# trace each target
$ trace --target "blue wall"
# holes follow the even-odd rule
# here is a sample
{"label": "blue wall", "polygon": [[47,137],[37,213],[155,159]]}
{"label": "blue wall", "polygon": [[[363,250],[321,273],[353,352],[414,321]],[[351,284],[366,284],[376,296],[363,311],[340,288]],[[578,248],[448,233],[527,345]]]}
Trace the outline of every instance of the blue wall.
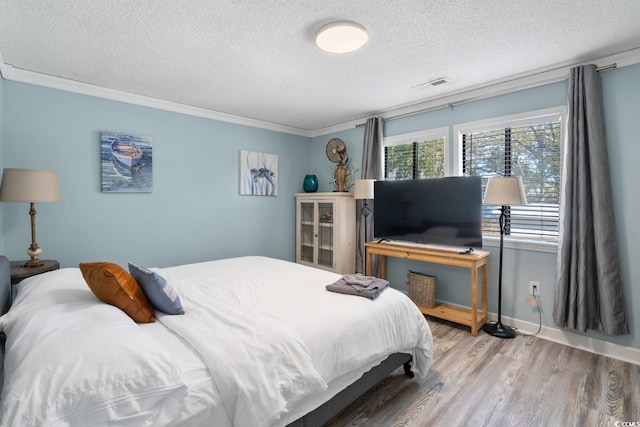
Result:
{"label": "blue wall", "polygon": [[[331,137],[344,139],[355,168],[361,168],[363,126],[311,139],[64,92],[0,79],[0,160],[2,167],[26,167],[58,170],[63,200],[59,203],[37,205],[38,242],[44,249],[43,258],[56,258],[65,266],[74,266],[83,261],[109,260],[123,265],[130,261],[150,266],[165,266],[246,254],[260,254],[290,260],[295,259],[295,217],[294,194],[301,191],[303,175],[313,173],[319,176],[320,191],[331,191],[334,165],[327,160],[324,147]],[[590,331],[587,336],[640,349],[640,289],[640,262],[640,223],[635,219],[640,206],[636,188],[640,174],[635,162],[640,156],[636,125],[640,110],[640,64],[603,73],[604,100],[624,288],[632,334],[620,337],[607,337]],[[386,122],[384,135],[388,136],[562,105],[566,103],[566,83],[562,82]],[[153,139],[154,167],[154,192],[149,194],[105,194],[100,191],[99,133],[104,130],[150,135]],[[526,304],[529,280],[540,281],[543,324],[551,327],[556,254],[517,249],[505,249],[503,315],[537,324],[538,312]],[[238,167],[240,149],[278,154],[280,182],[278,197],[251,197],[238,195]],[[449,268],[390,259],[389,276],[394,287],[406,290],[407,269],[429,272],[438,276],[438,299],[469,306],[468,273]],[[3,216],[0,250],[11,259],[23,259],[30,241],[28,207],[24,204],[2,203],[0,212]],[[489,311],[497,312],[497,247],[486,247],[492,251],[489,272]]]}
{"label": "blue wall", "polygon": [[[631,334],[618,337],[609,337],[593,332],[585,335],[626,346],[640,348],[640,288],[640,264],[634,261],[640,258],[640,223],[636,218],[640,208],[637,186],[640,181],[640,173],[636,163],[640,155],[636,126],[640,112],[640,65],[634,65],[602,73],[605,109],[617,226],[620,240],[621,266]],[[385,121],[384,136],[389,136],[446,126],[450,127],[450,143],[454,144],[453,125],[479,120],[566,105],[567,82],[559,82],[538,87],[434,111]],[[502,315],[536,324],[540,321],[537,309],[526,304],[529,294],[529,281],[541,282],[540,300],[543,325],[554,327],[552,315],[553,310],[556,266],[556,253],[541,252],[521,249],[505,249],[504,259]],[[394,287],[407,291],[406,278],[408,269],[437,275],[437,299],[470,307],[469,273],[448,267],[393,259],[388,259],[388,277]],[[318,171],[320,183],[331,182],[331,169],[324,154],[324,148],[329,138],[338,137],[345,141],[356,167],[361,167],[363,127],[333,134],[313,138],[311,150],[311,168]],[[498,247],[485,245],[485,249],[492,251],[489,263],[489,311],[497,313],[497,285]]]}
{"label": "blue wall", "polygon": [[[42,258],[58,259],[64,267],[77,266],[78,262],[103,260],[125,265],[129,261],[149,266],[165,266],[240,255],[259,254],[290,260],[295,260],[295,207],[293,194],[300,191],[302,180],[307,169],[309,144],[308,138],[153,109],[4,80],[3,87],[4,114],[2,166],[57,170],[63,199],[61,203],[37,203],[37,241],[43,249]],[[147,135],[153,138],[153,174],[154,188],[152,193],[101,193],[100,132],[105,130]],[[239,196],[239,150],[260,151],[279,155],[279,195],[275,197]],[[11,259],[24,259],[30,241],[28,205],[19,203],[3,203],[3,252]]]}

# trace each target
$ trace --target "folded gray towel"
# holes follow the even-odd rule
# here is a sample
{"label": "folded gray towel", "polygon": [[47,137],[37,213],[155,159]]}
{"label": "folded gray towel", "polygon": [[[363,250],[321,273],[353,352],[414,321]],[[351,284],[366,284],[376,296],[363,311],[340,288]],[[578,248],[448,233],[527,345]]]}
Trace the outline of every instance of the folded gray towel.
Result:
{"label": "folded gray towel", "polygon": [[347,284],[351,285],[355,285],[364,287],[368,287],[372,285],[376,280],[382,280],[372,276],[365,276],[359,272],[355,274],[346,274],[341,277]]}
{"label": "folded gray towel", "polygon": [[336,282],[326,286],[327,291],[365,297],[373,300],[378,297],[381,292],[388,287],[389,282],[383,279],[369,276],[364,276],[358,273],[354,275],[345,275]]}

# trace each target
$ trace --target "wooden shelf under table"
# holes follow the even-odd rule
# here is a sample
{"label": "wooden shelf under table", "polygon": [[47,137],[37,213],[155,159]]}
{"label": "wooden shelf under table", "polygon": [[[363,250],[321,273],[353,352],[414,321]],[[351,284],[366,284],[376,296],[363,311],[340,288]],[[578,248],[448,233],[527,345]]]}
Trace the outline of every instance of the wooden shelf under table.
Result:
{"label": "wooden shelf under table", "polygon": [[[419,307],[420,311],[424,314],[471,327],[472,336],[477,336],[479,330],[488,319],[487,312],[487,264],[489,255],[488,251],[477,250],[469,254],[460,254],[457,250],[425,245],[404,244],[393,242],[378,243],[374,242],[365,242],[366,254],[367,275],[371,275],[372,255],[380,255],[381,278],[386,278],[386,256],[426,262],[434,263],[470,269],[471,273],[470,287],[471,297],[471,309],[444,304],[440,304],[432,308]],[[478,306],[478,285],[480,285],[481,293],[480,310]],[[480,277],[477,275],[480,268]]]}
{"label": "wooden shelf under table", "polygon": [[481,311],[477,311],[476,317],[478,326],[473,334],[474,328],[474,322],[471,310],[461,307],[445,304],[439,304],[432,308],[427,308],[419,306],[418,307],[423,314],[471,327],[473,336],[476,336],[479,329],[487,320],[487,318]]}

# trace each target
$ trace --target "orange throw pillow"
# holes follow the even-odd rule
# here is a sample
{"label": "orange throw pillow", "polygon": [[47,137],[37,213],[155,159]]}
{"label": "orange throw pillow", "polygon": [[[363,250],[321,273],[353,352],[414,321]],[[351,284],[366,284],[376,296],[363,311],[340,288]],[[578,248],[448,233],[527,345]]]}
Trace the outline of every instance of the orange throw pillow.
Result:
{"label": "orange throw pillow", "polygon": [[96,262],[92,263],[80,263],[79,266],[83,276],[89,287],[99,300],[118,307],[138,323],[150,323],[155,321],[153,310],[144,293],[135,280],[129,273],[117,264],[105,262]]}

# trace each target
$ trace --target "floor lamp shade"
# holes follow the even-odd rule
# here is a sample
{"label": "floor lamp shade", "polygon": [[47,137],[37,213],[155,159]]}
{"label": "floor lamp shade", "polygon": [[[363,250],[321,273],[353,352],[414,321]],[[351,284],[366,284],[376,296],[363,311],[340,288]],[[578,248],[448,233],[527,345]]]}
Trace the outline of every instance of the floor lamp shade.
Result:
{"label": "floor lamp shade", "polygon": [[34,206],[35,202],[56,202],[60,201],[60,194],[57,173],[52,171],[48,171],[27,169],[16,169],[8,168],[3,171],[2,181],[0,185],[0,202],[25,202],[30,203],[31,228],[32,242],[26,253],[32,258],[24,265],[28,267],[36,267],[44,264],[37,258],[42,251],[36,242],[35,223],[35,219],[36,211]]}
{"label": "floor lamp shade", "polygon": [[493,177],[488,180],[483,203],[490,205],[522,205],[527,204],[527,201],[525,192],[521,177],[517,176],[518,177]]}
{"label": "floor lamp shade", "polygon": [[496,322],[488,322],[484,325],[483,330],[490,335],[502,338],[512,338],[516,336],[515,331],[511,328],[502,324],[501,319],[502,272],[503,254],[503,241],[506,228],[507,212],[507,206],[512,205],[522,205],[527,203],[526,195],[524,189],[522,181],[520,177],[493,177],[488,180],[483,203],[490,205],[501,205],[499,221],[500,235],[500,240],[498,288],[498,317]]}
{"label": "floor lamp shade", "polygon": [[[363,200],[363,202],[361,210],[361,214],[364,218],[364,243],[367,239],[367,219],[371,212],[371,211],[366,200],[370,200],[374,199],[374,179],[359,179],[354,181],[354,199],[359,200]],[[366,275],[366,257],[363,262],[364,272]]]}

